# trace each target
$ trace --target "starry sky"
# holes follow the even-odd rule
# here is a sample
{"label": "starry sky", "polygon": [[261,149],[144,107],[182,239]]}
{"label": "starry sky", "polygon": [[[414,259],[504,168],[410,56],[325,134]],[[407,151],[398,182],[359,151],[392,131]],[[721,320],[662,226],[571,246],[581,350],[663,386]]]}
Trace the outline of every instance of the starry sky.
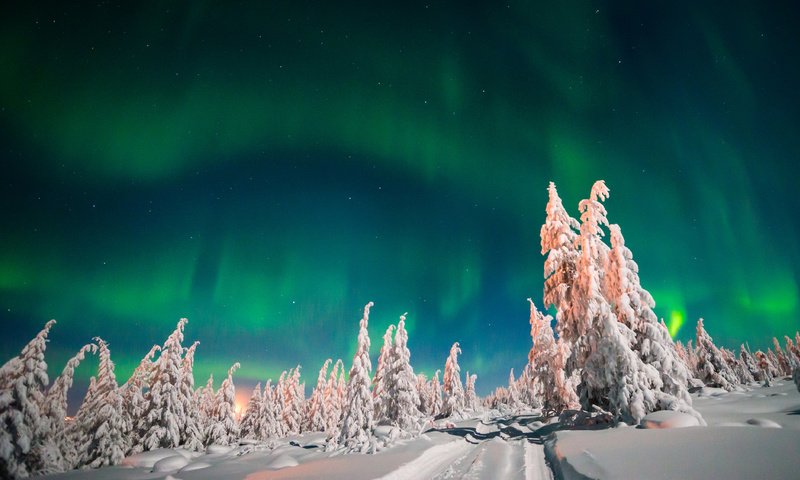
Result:
{"label": "starry sky", "polygon": [[16,2],[0,15],[0,317],[0,355],[9,359],[49,318],[57,318],[47,355],[55,374],[74,351],[97,334],[108,341],[123,380],[153,343],[162,343],[180,317],[188,316],[187,341],[198,339],[197,383],[213,372],[218,380],[235,360],[243,363],[236,380],[247,386],[301,363],[310,386],[325,357],[352,359],[362,305],[374,300],[370,332],[376,357],[385,327],[406,311],[414,369],[429,374],[443,365],[452,341],[462,343],[461,369],[477,373],[480,394],[505,382],[510,366],[519,373],[530,345],[527,296],[541,303],[543,261],[538,236],[552,179],[572,216],[596,179],[605,179],[611,190],[609,221],[620,224],[657,308],[677,338],[691,338],[700,315],[718,344],[764,347],[770,338],[799,330],[800,226],[797,171],[800,160],[800,44],[798,7],[790,2],[536,2],[309,2],[100,2]]}

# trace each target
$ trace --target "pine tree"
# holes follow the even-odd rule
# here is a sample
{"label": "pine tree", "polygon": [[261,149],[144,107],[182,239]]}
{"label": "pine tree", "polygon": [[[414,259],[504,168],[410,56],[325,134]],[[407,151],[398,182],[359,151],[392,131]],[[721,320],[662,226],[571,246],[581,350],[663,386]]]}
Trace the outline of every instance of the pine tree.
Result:
{"label": "pine tree", "polygon": [[304,430],[313,431],[324,431],[325,427],[325,419],[323,409],[324,397],[327,384],[327,375],[328,369],[333,360],[327,359],[319,371],[317,383],[313,391],[310,399],[308,403],[308,409],[306,415],[307,423]]}
{"label": "pine tree", "polygon": [[558,194],[554,183],[550,182],[548,189],[549,198],[546,209],[547,214],[545,222],[540,230],[541,244],[541,253],[547,256],[544,265],[544,307],[552,306],[557,309],[556,319],[560,337],[572,342],[581,334],[577,330],[577,323],[568,317],[572,300],[572,289],[575,279],[578,261],[580,254],[577,248],[578,236],[576,232],[579,228],[578,222],[568,215]]}
{"label": "pine tree", "polygon": [[725,361],[722,354],[704,328],[703,318],[699,318],[696,329],[697,354],[698,360],[697,367],[700,380],[709,385],[716,385],[729,391],[733,390],[738,379],[733,371]]}
{"label": "pine tree", "polygon": [[509,372],[507,392],[508,390],[508,405],[511,409],[515,411],[520,409],[522,405],[519,392],[517,386],[517,382],[514,375],[514,370],[512,367]]}
{"label": "pine tree", "polygon": [[236,362],[231,367],[228,372],[227,378],[223,381],[221,386],[215,397],[215,401],[214,408],[210,417],[210,425],[206,435],[206,444],[231,445],[238,441],[239,435],[239,429],[235,415],[235,388],[232,377],[236,370],[240,368],[240,364]]}
{"label": "pine tree", "polygon": [[477,374],[470,374],[468,370],[466,380],[465,398],[466,408],[474,412],[478,410],[480,403],[479,398],[476,392],[475,386],[477,378]]}
{"label": "pine tree", "polygon": [[304,403],[304,395],[303,390],[299,381],[301,367],[299,365],[290,371],[284,385],[284,407],[282,411],[282,415],[287,434],[297,434],[301,433],[301,427],[303,419]]}
{"label": "pine tree", "polygon": [[609,253],[605,270],[605,285],[606,297],[613,307],[617,319],[632,330],[635,338],[632,348],[644,363],[650,365],[660,374],[662,387],[660,392],[656,394],[657,402],[657,409],[679,410],[699,418],[700,414],[692,408],[692,401],[687,388],[690,374],[684,362],[680,360],[674,343],[665,325],[658,321],[654,312],[655,302],[649,292],[641,287],[638,272],[638,266],[633,259],[631,251],[626,247],[619,225],[609,225],[612,248]]}
{"label": "pine tree", "polygon": [[464,414],[464,392],[460,376],[460,367],[458,363],[458,356],[461,352],[459,343],[455,342],[450,349],[450,353],[446,361],[443,382],[443,414],[448,417],[458,418]]}
{"label": "pine tree", "polygon": [[206,433],[209,429],[216,399],[216,393],[213,386],[214,382],[213,378],[213,374],[210,374],[205,386],[200,388],[195,391],[195,396],[198,412],[197,416],[198,420],[198,427],[202,435],[204,446],[205,444]]}
{"label": "pine tree", "polygon": [[183,405],[184,417],[184,422],[180,431],[181,444],[185,449],[195,451],[202,451],[204,447],[203,426],[200,419],[200,410],[198,404],[198,399],[195,394],[193,368],[195,351],[200,342],[196,340],[186,352],[182,360],[181,368],[180,399]]}
{"label": "pine tree", "polygon": [[339,431],[338,429],[342,411],[342,404],[338,390],[337,383],[339,379],[339,372],[344,368],[341,360],[339,358],[334,365],[325,387],[322,403],[322,414],[324,421],[324,431],[328,433],[328,437],[338,439]]}
{"label": "pine tree", "polygon": [[393,339],[393,331],[396,327],[390,324],[387,329],[383,337],[383,345],[380,352],[375,373],[373,380],[373,402],[375,411],[374,416],[375,421],[379,423],[387,419],[386,404],[388,400],[388,395],[385,384],[388,371],[393,363],[393,355],[395,351]]}
{"label": "pine tree", "polygon": [[777,359],[776,367],[777,365],[782,375],[791,375],[792,371],[789,359],[786,355],[786,352],[783,351],[777,338],[773,337],[772,341],[773,341],[775,355]]}
{"label": "pine tree", "polygon": [[260,417],[263,411],[261,387],[260,381],[253,390],[249,401],[240,423],[240,434],[242,439],[261,440],[260,431]]}
{"label": "pine tree", "polygon": [[45,393],[49,380],[44,356],[48,334],[56,320],[49,320],[44,327],[23,349],[20,355],[9,360],[0,370],[0,478],[21,478],[42,473],[54,471],[58,468],[58,447],[52,439],[51,425],[41,413],[45,403]]}
{"label": "pine tree", "polygon": [[149,389],[146,393],[142,420],[141,418],[142,443],[145,450],[151,450],[157,448],[175,448],[181,444],[181,430],[185,423],[184,403],[181,399],[182,349],[181,343],[184,337],[183,330],[188,320],[184,318],[179,321],[175,330],[168,338],[162,347],[160,356],[153,366]]}
{"label": "pine tree", "polygon": [[127,454],[133,454],[141,452],[144,448],[141,439],[143,434],[140,421],[144,411],[145,405],[144,388],[149,388],[150,380],[154,366],[153,357],[162,348],[158,345],[154,345],[142,359],[127,382],[121,388],[121,392],[123,407],[123,416],[129,441],[131,446]]}
{"label": "pine tree", "polygon": [[349,450],[366,453],[375,451],[375,441],[372,435],[374,407],[370,390],[370,383],[371,363],[369,355],[370,341],[368,334],[368,324],[370,308],[374,305],[370,301],[364,308],[364,313],[360,323],[360,329],[358,339],[358,345],[349,374],[349,380],[347,386],[346,401],[343,408],[343,419],[338,444],[343,445]]}
{"label": "pine tree", "polygon": [[393,425],[410,432],[415,429],[419,416],[417,406],[419,402],[419,395],[416,388],[416,378],[410,362],[410,351],[407,346],[408,334],[405,328],[406,313],[400,316],[394,341],[393,352],[388,371],[386,386],[387,395],[386,408],[387,420]]}
{"label": "pine tree", "polygon": [[432,400],[428,386],[428,382],[427,377],[421,373],[416,375],[416,386],[419,396],[419,400],[418,409],[420,413],[426,416],[431,415],[431,400]]}
{"label": "pine tree", "polygon": [[97,376],[86,395],[85,408],[80,408],[81,414],[76,416],[75,422],[80,432],[78,447],[78,464],[83,467],[94,468],[118,464],[124,457],[129,447],[121,395],[114,372],[114,366],[107,343],[96,336],[95,340],[99,349],[99,368]]}
{"label": "pine tree", "polygon": [[50,420],[54,440],[60,453],[60,460],[56,463],[55,470],[60,471],[70,470],[76,467],[78,462],[74,435],[71,434],[73,422],[66,423],[68,403],[68,392],[73,383],[75,370],[84,359],[87,353],[96,353],[97,347],[94,343],[83,346],[67,363],[61,374],[53,383],[47,393],[44,413]]}
{"label": "pine tree", "polygon": [[261,410],[259,414],[258,423],[257,438],[264,440],[270,440],[279,438],[277,422],[278,420],[276,415],[274,399],[275,391],[271,380],[267,380],[263,390],[261,402]]}
{"label": "pine tree", "polygon": [[430,415],[435,418],[443,414],[444,404],[442,388],[439,378],[440,376],[441,370],[436,370],[433,377],[430,382],[431,402],[431,406]]}
{"label": "pine tree", "polygon": [[739,355],[741,362],[747,370],[750,375],[753,379],[753,381],[763,381],[763,373],[759,367],[757,362],[746,348],[744,344],[741,344],[740,349],[740,353]]}
{"label": "pine tree", "polygon": [[288,408],[287,403],[286,392],[287,372],[283,370],[275,387],[273,399],[273,403],[277,421],[276,424],[276,430],[279,437],[283,437],[289,434],[289,428],[286,422],[286,418],[284,415],[285,410]]}
{"label": "pine tree", "polygon": [[762,372],[762,377],[766,386],[771,386],[771,380],[781,375],[770,357],[760,350],[754,353],[758,365]]}

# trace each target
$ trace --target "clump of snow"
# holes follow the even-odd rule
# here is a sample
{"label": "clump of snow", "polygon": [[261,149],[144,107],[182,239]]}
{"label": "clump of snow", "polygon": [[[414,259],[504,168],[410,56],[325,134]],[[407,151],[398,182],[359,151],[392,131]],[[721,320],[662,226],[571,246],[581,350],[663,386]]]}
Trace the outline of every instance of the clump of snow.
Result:
{"label": "clump of snow", "polygon": [[174,455],[163,458],[156,462],[153,466],[153,472],[171,472],[176,471],[188,465],[189,461],[188,459],[181,455]]}
{"label": "clump of snow", "polygon": [[266,465],[273,469],[278,469],[296,466],[300,463],[293,457],[287,454],[282,454],[277,457]]}
{"label": "clump of snow", "polygon": [[206,449],[206,454],[226,454],[233,450],[234,447],[216,444],[210,444]]}
{"label": "clump of snow", "polygon": [[176,455],[175,450],[163,448],[161,449],[156,449],[126,457],[119,463],[123,466],[145,468],[151,469],[159,461],[165,458],[171,457]]}
{"label": "clump of snow", "polygon": [[752,418],[747,420],[747,424],[765,428],[782,428],[782,426],[776,422],[768,419],[762,418]]}
{"label": "clump of snow", "polygon": [[662,411],[651,412],[642,419],[641,426],[647,429],[658,429],[681,428],[699,426],[700,424],[697,418],[691,415],[681,412],[664,410]]}
{"label": "clump of snow", "polygon": [[188,464],[179,470],[181,472],[185,472],[207,468],[211,467],[210,463],[203,461],[193,462]]}

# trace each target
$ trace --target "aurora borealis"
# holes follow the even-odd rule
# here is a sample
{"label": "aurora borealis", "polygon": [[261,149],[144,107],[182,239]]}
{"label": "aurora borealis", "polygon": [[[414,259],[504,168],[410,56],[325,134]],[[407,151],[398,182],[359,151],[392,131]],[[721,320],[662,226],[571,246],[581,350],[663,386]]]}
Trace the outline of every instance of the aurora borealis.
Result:
{"label": "aurora borealis", "polygon": [[197,353],[198,384],[212,371],[218,380],[234,360],[242,362],[242,384],[272,377],[300,362],[308,382],[326,357],[352,359],[362,305],[375,301],[369,329],[375,356],[385,327],[406,311],[414,369],[427,373],[443,366],[451,342],[462,342],[462,368],[478,374],[478,391],[485,393],[523,365],[530,345],[527,296],[541,304],[542,270],[538,233],[552,179],[573,216],[594,180],[604,178],[611,189],[609,220],[619,224],[661,315],[678,338],[692,338],[698,316],[718,344],[766,346],[769,338],[800,330],[800,230],[797,167],[800,162],[800,61],[797,5],[737,2],[714,6],[679,1],[657,6],[630,2],[568,2],[544,6],[526,2],[356,4],[286,2],[100,3],[33,2],[5,8],[0,20],[0,186],[0,319],[4,328],[0,351],[8,359],[50,318],[57,318],[48,353],[55,373],[70,354],[97,334],[108,341],[123,378],[154,343],[162,343],[182,315],[188,317],[187,339],[202,341]]}

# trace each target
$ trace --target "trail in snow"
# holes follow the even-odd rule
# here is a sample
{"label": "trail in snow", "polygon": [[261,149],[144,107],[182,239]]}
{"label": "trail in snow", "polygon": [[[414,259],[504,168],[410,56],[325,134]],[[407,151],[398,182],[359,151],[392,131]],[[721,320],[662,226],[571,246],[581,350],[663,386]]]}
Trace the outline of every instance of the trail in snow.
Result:
{"label": "trail in snow", "polygon": [[468,453],[474,446],[467,442],[460,439],[454,441],[432,447],[428,449],[421,455],[415,459],[402,465],[397,469],[379,478],[382,480],[415,480],[425,478],[432,478],[437,474],[444,470],[455,461],[462,456]]}
{"label": "trail in snow", "polygon": [[524,442],[524,454],[525,476],[525,480],[536,480],[540,479],[547,480],[553,480],[553,475],[552,470],[547,466],[544,454],[544,449],[542,445],[535,444],[528,442]]}

